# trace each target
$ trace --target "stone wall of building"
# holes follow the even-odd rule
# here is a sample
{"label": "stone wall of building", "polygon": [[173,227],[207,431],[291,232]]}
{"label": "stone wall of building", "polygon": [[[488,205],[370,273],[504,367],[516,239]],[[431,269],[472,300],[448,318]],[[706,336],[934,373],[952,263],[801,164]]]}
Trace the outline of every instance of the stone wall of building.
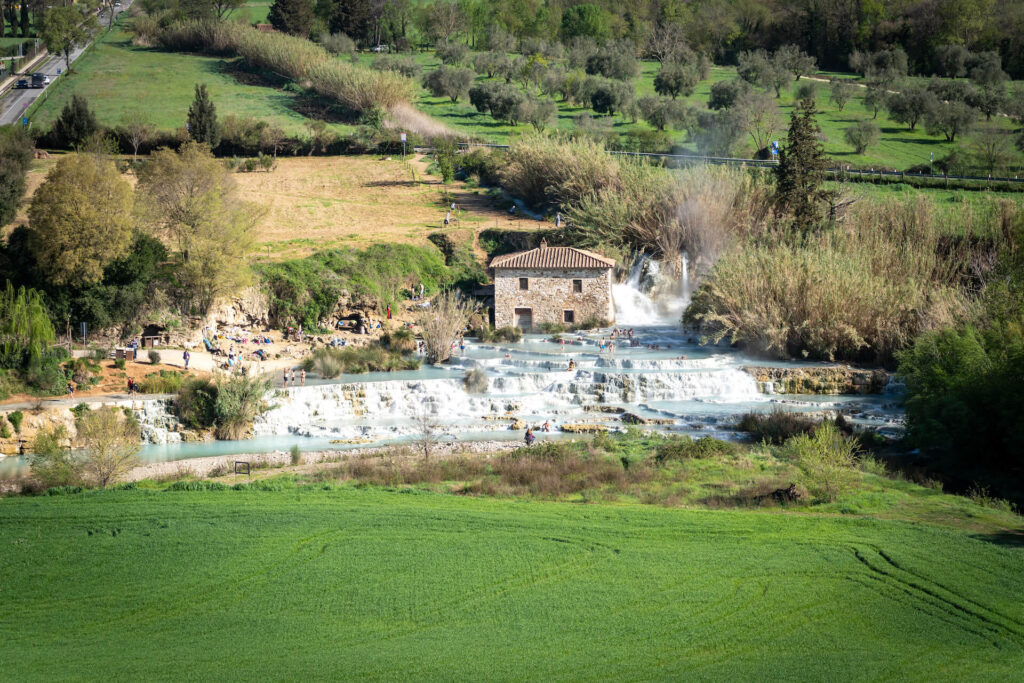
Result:
{"label": "stone wall of building", "polygon": [[[579,324],[588,319],[595,318],[614,322],[614,310],[611,292],[612,277],[611,269],[513,269],[497,268],[495,272],[495,327],[515,326],[515,308],[532,308],[532,323],[535,330],[541,322],[564,324],[564,310],[574,311],[574,323]],[[573,280],[582,280],[582,292],[573,292]],[[519,279],[528,278],[529,290],[520,290]]]}

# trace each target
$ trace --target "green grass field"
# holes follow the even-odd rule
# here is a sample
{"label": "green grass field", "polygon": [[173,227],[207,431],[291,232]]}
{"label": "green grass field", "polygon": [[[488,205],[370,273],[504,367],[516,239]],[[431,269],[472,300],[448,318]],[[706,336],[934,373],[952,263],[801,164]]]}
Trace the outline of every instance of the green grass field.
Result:
{"label": "green grass field", "polygon": [[0,664],[7,679],[292,679],[304,674],[336,679],[471,680],[743,679],[828,680],[1017,679],[1024,666],[1024,550],[1000,537],[899,522],[785,513],[668,510],[654,507],[527,502],[347,487],[335,490],[184,492],[126,491],[0,500],[0,575],[4,576]]}
{"label": "green grass field", "polygon": [[[279,126],[291,135],[308,135],[305,124],[308,119],[299,111],[299,95],[294,92],[241,82],[231,68],[231,62],[223,59],[167,52],[130,45],[130,36],[123,30],[124,22],[119,22],[111,32],[105,35],[90,51],[75,62],[70,76],[62,76],[47,90],[48,96],[32,116],[32,124],[46,126],[56,118],[73,93],[85,95],[102,125],[116,126],[128,111],[140,108],[159,129],[170,130],[182,127],[197,83],[206,83],[221,117],[230,114],[255,117]],[[338,132],[348,132],[349,126],[333,125]]]}

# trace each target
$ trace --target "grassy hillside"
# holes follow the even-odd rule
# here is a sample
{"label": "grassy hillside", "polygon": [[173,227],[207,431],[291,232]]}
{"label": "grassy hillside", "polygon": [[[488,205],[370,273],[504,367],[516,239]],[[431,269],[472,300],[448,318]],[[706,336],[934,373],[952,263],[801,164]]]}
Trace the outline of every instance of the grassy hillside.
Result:
{"label": "grassy hillside", "polygon": [[751,512],[682,511],[648,507],[515,502],[367,488],[287,489],[276,491],[157,492],[126,491],[0,500],[0,575],[4,576],[3,669],[9,678],[285,678],[306,671],[333,678],[424,679],[523,679],[780,678],[789,680],[1015,678],[1024,665],[1024,548],[1001,544],[1001,537],[898,522]]}

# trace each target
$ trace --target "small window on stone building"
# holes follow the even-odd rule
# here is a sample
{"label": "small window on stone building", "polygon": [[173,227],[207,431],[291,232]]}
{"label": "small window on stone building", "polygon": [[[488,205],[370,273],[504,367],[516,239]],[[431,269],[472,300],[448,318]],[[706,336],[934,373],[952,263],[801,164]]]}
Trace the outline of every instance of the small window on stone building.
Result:
{"label": "small window on stone building", "polygon": [[522,290],[528,290],[529,288],[528,282],[528,278],[519,278],[519,289]]}
{"label": "small window on stone building", "polygon": [[564,310],[563,315],[563,322],[565,323],[574,324],[575,320],[574,311],[572,310]]}
{"label": "small window on stone building", "polygon": [[582,293],[583,289],[583,283],[582,279],[575,279],[572,281],[573,293]]}

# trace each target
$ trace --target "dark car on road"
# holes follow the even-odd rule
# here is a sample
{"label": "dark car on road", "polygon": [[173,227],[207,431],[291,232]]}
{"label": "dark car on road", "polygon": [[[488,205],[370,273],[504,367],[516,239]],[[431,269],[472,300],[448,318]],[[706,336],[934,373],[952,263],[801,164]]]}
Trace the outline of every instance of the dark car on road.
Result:
{"label": "dark car on road", "polygon": [[14,87],[17,89],[25,89],[29,88],[29,81],[26,79],[19,79]]}
{"label": "dark car on road", "polygon": [[46,74],[40,73],[33,73],[31,79],[31,88],[43,88],[50,83],[50,78]]}

